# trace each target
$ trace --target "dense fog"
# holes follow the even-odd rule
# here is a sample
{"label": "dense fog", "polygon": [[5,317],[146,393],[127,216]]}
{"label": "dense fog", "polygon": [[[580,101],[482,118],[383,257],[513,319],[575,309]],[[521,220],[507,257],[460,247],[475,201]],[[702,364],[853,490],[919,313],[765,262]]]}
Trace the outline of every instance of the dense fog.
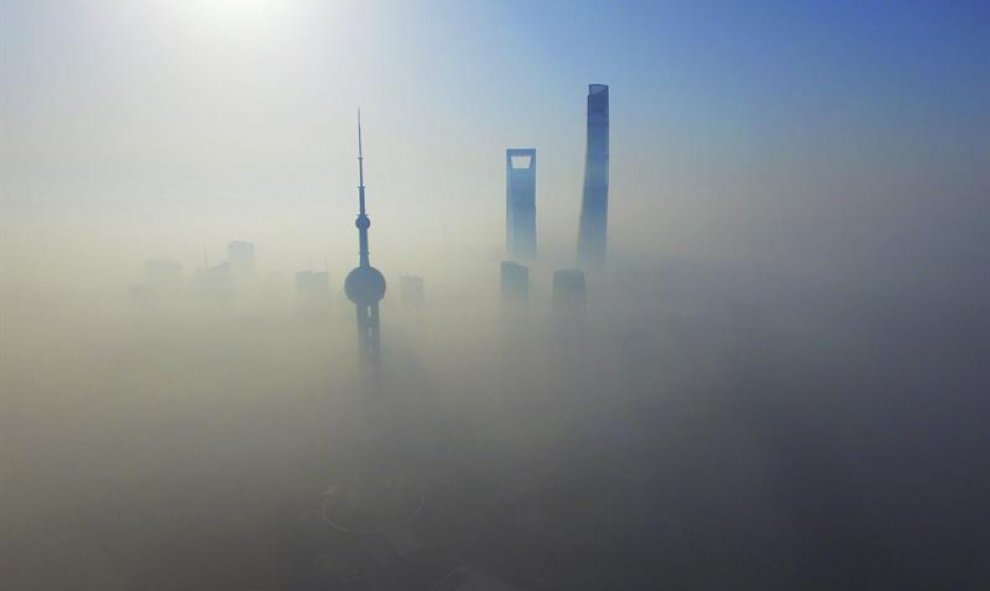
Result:
{"label": "dense fog", "polygon": [[[524,588],[693,588],[707,585],[845,588],[976,582],[988,576],[976,523],[985,516],[987,292],[975,268],[972,283],[922,282],[898,295],[864,277],[857,285],[710,261],[618,252],[603,275],[589,275],[584,313],[553,309],[548,264],[531,265],[532,293],[526,305],[499,302],[498,263],[481,253],[450,254],[423,264],[424,299],[402,298],[400,276],[386,271],[390,287],[382,308],[384,394],[388,411],[387,455],[427,500],[412,529],[421,545],[398,565],[372,561],[321,520],[321,495],[357,461],[364,422],[353,308],[341,291],[349,253],[321,263],[330,269],[326,291],[306,292],[294,285],[294,270],[263,265],[265,243],[257,243],[257,267],[227,290],[198,284],[195,265],[150,295],[136,288],[156,280],[137,256],[118,273],[84,265],[86,252],[67,252],[44,269],[79,261],[83,287],[5,279],[3,294],[3,578],[10,589],[325,589],[375,579],[380,588],[428,588],[465,563]],[[348,218],[326,221],[348,228]]]}
{"label": "dense fog", "polygon": [[[904,3],[901,7],[750,10],[697,2],[622,10],[586,2],[533,6],[487,3],[321,2],[80,2],[0,2],[0,115],[0,590],[193,590],[976,589],[987,582],[990,343],[990,115],[990,64],[985,9]],[[586,272],[584,300],[554,297],[553,273],[575,267],[586,131],[585,90],[594,82],[611,84],[608,255],[605,270]],[[388,281],[381,309],[381,373],[369,378],[344,277],[358,264],[356,109],[362,106],[371,260]],[[528,262],[527,298],[505,296],[506,148],[536,148],[536,259]]]}

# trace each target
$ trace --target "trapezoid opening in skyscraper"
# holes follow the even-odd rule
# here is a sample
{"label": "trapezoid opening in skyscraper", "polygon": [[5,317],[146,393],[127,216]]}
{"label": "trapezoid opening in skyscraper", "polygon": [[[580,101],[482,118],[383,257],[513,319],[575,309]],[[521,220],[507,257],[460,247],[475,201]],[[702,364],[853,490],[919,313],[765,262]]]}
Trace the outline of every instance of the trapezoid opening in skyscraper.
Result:
{"label": "trapezoid opening in skyscraper", "polygon": [[609,167],[609,86],[602,84],[590,84],[587,99],[587,131],[585,173],[578,241],[578,262],[584,268],[591,270],[600,270],[604,268],[606,257],[607,235]]}

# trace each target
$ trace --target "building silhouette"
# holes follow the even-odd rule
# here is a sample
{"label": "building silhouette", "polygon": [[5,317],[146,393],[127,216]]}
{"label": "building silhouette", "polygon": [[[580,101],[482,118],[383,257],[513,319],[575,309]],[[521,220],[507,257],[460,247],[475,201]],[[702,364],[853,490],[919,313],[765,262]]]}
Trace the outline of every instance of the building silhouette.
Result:
{"label": "building silhouette", "polygon": [[230,265],[230,272],[237,278],[244,278],[253,276],[255,269],[255,247],[253,243],[242,241],[231,241],[227,247],[228,261]]}
{"label": "building silhouette", "polygon": [[323,271],[298,271],[296,274],[296,291],[302,299],[315,302],[321,302],[325,304],[330,301],[330,273]]}
{"label": "building silhouette", "polygon": [[329,286],[329,272],[317,272],[316,271],[300,271],[295,274],[295,279],[297,291],[300,295],[315,296],[322,298],[329,298],[330,291]]}
{"label": "building silhouette", "polygon": [[234,286],[229,262],[225,262],[196,271],[192,280],[193,291],[197,296],[220,303],[229,304],[234,291]]}
{"label": "building silhouette", "polygon": [[[358,115],[359,212],[355,223],[359,238],[359,264],[346,277],[344,286],[347,297],[355,304],[358,332],[360,369],[364,411],[361,433],[354,441],[354,456],[361,461],[342,469],[340,476],[324,493],[320,511],[323,521],[338,531],[392,544],[393,553],[400,556],[417,548],[418,542],[414,536],[395,536],[395,532],[417,518],[425,503],[425,494],[406,477],[405,468],[396,455],[396,426],[401,416],[391,404],[396,400],[385,396],[382,382],[379,305],[386,292],[385,276],[370,264],[368,233],[371,224],[366,208],[360,111]],[[361,551],[368,562],[380,567],[382,560],[393,559],[386,553],[378,552],[375,546],[366,545]]]}
{"label": "building silhouette", "polygon": [[554,308],[560,310],[584,311],[586,296],[585,273],[579,269],[565,269],[555,271],[553,277],[552,296]]}
{"label": "building silhouette", "polygon": [[529,268],[513,261],[503,261],[501,264],[501,297],[504,302],[523,302],[528,301],[529,295]]}
{"label": "building silhouette", "polygon": [[551,327],[551,333],[555,343],[554,352],[558,356],[554,360],[565,372],[578,371],[587,360],[587,349],[586,280],[584,271],[580,269],[564,269],[553,272],[552,297],[553,309]]}
{"label": "building silhouette", "polygon": [[366,211],[365,189],[363,173],[363,152],[360,117],[360,112],[358,116],[359,210],[355,223],[359,236],[359,265],[348,274],[345,280],[345,294],[355,304],[358,331],[359,357],[364,386],[375,394],[381,393],[377,385],[380,379],[381,369],[380,325],[379,304],[386,292],[386,281],[381,272],[371,266],[368,242],[368,233],[371,223]]}
{"label": "building silhouette", "polygon": [[143,283],[133,283],[129,285],[129,297],[132,304],[142,307],[150,308],[165,300],[177,299],[183,289],[182,266],[177,262],[165,259],[148,260],[145,264]]}
{"label": "building silhouette", "polygon": [[587,131],[585,173],[578,241],[578,259],[580,267],[591,270],[599,270],[604,267],[606,255],[608,205],[609,147],[609,86],[602,84],[590,84],[587,100]]}
{"label": "building silhouette", "polygon": [[181,291],[183,287],[182,268],[180,263],[171,260],[163,259],[148,260],[145,265],[145,273],[146,283],[148,287],[160,294],[174,295]]}
{"label": "building silhouette", "polygon": [[321,272],[307,270],[295,272],[296,300],[300,310],[308,314],[326,314],[329,310],[331,299],[329,273],[325,271]]}
{"label": "building silhouette", "polygon": [[532,148],[513,148],[506,150],[506,249],[509,256],[514,259],[528,260],[536,257],[536,206],[535,199],[536,177],[536,150]]}

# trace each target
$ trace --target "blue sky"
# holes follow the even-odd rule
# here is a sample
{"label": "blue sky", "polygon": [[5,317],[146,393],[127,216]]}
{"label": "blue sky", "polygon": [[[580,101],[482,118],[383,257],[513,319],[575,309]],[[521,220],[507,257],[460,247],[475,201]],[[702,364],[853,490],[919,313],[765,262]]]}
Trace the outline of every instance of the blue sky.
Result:
{"label": "blue sky", "polygon": [[[37,1],[4,0],[2,21],[4,207],[10,210],[44,206],[55,227],[55,211],[104,208],[125,228],[143,235],[142,212],[165,210],[176,225],[211,212],[196,236],[255,233],[273,242],[295,224],[347,215],[353,207],[354,111],[362,105],[366,116],[370,203],[382,235],[398,238],[410,226],[440,224],[435,250],[459,228],[466,244],[498,253],[504,184],[501,150],[514,145],[540,149],[539,196],[541,239],[562,258],[572,249],[580,190],[586,84],[597,81],[612,85],[612,244],[618,249],[715,257],[743,254],[773,262],[778,251],[793,251],[825,265],[923,239],[936,242],[979,235],[990,183],[984,163],[990,143],[990,7],[978,2],[359,2],[355,0]],[[295,232],[311,251],[328,239],[312,223]],[[985,257],[985,243],[965,238],[971,256]],[[163,225],[153,246],[163,248],[174,229]],[[926,221],[956,227],[930,237]]]}

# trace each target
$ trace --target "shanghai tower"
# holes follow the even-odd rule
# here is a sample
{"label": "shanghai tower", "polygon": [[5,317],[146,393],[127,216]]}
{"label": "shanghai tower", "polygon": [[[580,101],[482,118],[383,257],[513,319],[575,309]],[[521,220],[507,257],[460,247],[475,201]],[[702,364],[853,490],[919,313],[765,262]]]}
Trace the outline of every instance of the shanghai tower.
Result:
{"label": "shanghai tower", "polygon": [[591,270],[600,270],[605,266],[608,209],[609,143],[609,87],[603,84],[590,84],[587,99],[587,132],[585,172],[578,242],[578,261],[582,267]]}

